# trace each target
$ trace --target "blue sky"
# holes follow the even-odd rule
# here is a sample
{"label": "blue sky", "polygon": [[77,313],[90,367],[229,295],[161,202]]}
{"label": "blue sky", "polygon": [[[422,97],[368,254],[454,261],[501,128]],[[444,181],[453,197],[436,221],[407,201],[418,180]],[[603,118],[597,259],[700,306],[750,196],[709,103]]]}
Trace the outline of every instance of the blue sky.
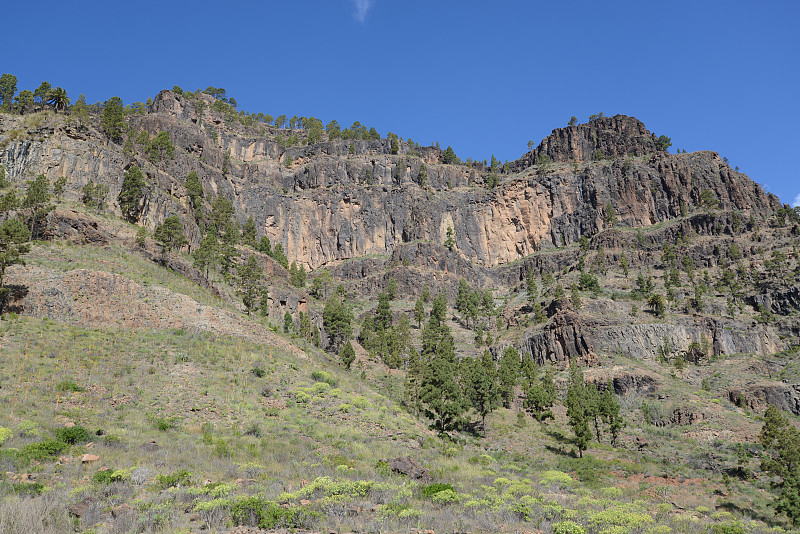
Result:
{"label": "blue sky", "polygon": [[45,1],[30,5],[14,1],[3,8],[4,27],[0,39],[4,52],[0,70],[17,75],[20,88],[34,89],[43,79],[64,87],[73,99],[85,92],[89,103],[120,95],[126,103],[147,98],[176,84],[188,89],[222,86],[247,111],[316,117],[348,125],[355,121],[426,144],[452,145],[461,158],[513,160],[526,151],[529,138],[536,143],[574,115],[583,123],[593,113],[634,115],[652,131],[672,137],[674,149],[715,150],[786,203],[800,202],[800,172],[793,160],[800,146],[800,1],[687,1],[541,2],[525,1],[321,0],[205,2],[80,2],[68,4]]}

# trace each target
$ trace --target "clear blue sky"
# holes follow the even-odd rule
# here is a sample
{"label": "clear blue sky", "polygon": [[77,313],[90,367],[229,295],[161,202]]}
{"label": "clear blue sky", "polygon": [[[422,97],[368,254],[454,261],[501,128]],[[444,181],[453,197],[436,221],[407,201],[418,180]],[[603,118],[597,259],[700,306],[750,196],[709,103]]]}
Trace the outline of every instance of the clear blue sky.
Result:
{"label": "clear blue sky", "polygon": [[0,39],[4,52],[0,71],[17,75],[20,88],[35,89],[43,79],[65,88],[73,99],[83,92],[91,103],[117,95],[130,104],[177,84],[187,89],[221,86],[247,111],[337,119],[344,127],[356,120],[385,134],[388,130],[423,144],[452,145],[460,157],[514,159],[526,151],[529,138],[536,143],[575,114],[582,123],[593,113],[634,115],[652,131],[672,137],[674,148],[716,150],[786,203],[800,202],[800,172],[794,160],[800,147],[800,1],[753,1],[567,1],[324,0],[196,2],[46,2],[10,2],[2,7],[3,28]]}

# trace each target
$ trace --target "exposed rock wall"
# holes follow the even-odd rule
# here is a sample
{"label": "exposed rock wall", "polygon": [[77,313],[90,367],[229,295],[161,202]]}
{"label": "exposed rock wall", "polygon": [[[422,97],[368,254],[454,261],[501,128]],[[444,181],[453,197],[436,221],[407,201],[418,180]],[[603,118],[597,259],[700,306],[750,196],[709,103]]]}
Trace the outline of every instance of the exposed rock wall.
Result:
{"label": "exposed rock wall", "polygon": [[[441,165],[437,149],[418,149],[402,142],[394,155],[388,140],[353,141],[336,140],[308,146],[284,147],[275,140],[278,130],[263,125],[260,130],[229,125],[211,109],[209,96],[200,115],[195,102],[166,90],[157,96],[148,115],[132,115],[129,119],[133,131],[168,132],[177,149],[174,160],[151,163],[138,147],[127,153],[91,125],[79,127],[57,118],[26,130],[23,119],[6,119],[0,125],[0,161],[18,182],[43,173],[52,180],[64,175],[68,181],[67,199],[78,200],[81,188],[91,179],[109,186],[110,209],[118,213],[116,202],[125,169],[136,164],[145,171],[149,184],[142,222],[152,228],[173,212],[182,215],[190,241],[196,244],[201,237],[191,215],[183,182],[190,171],[196,171],[209,194],[232,197],[240,222],[253,215],[261,234],[284,246],[289,259],[312,269],[347,259],[376,254],[391,254],[400,245],[415,241],[443,243],[449,226],[455,230],[455,250],[470,261],[488,267],[510,263],[534,252],[567,244],[604,230],[602,211],[608,203],[615,207],[620,224],[634,227],[661,222],[680,214],[681,204],[696,205],[702,192],[710,189],[723,208],[762,214],[781,205],[744,175],[734,171],[713,152],[671,155],[657,149],[654,138],[637,119],[621,116],[598,119],[587,124],[555,130],[536,150],[509,166],[516,172],[504,176],[493,190],[483,188],[486,176],[482,166]],[[546,155],[559,164],[545,171],[531,167],[537,155]],[[421,162],[427,162],[427,180],[418,179]],[[11,140],[11,130],[25,130],[24,138]],[[592,160],[598,147],[608,159]]]}
{"label": "exposed rock wall", "polygon": [[629,324],[609,323],[579,317],[569,312],[556,313],[551,322],[542,327],[530,330],[516,346],[522,354],[530,355],[537,364],[552,363],[561,365],[573,358],[585,365],[593,365],[597,360],[597,354],[618,354],[637,359],[656,359],[665,346],[672,356],[685,353],[691,344],[707,342],[708,352],[704,357],[738,354],[769,354],[780,350],[785,346],[772,329],[725,319],[699,318],[691,322]]}
{"label": "exposed rock wall", "polygon": [[780,382],[763,381],[754,383],[731,387],[728,391],[729,400],[738,406],[748,408],[758,412],[763,411],[769,403],[782,410],[790,412],[796,415],[800,415],[800,384],[788,384]]}

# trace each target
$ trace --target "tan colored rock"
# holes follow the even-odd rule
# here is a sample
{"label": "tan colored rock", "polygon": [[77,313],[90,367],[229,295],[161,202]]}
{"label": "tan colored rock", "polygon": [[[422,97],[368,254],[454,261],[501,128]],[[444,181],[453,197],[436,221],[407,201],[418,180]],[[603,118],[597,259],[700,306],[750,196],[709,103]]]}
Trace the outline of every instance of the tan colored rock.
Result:
{"label": "tan colored rock", "polygon": [[98,461],[99,460],[99,456],[98,455],[90,454],[84,454],[81,459],[81,462],[84,464]]}

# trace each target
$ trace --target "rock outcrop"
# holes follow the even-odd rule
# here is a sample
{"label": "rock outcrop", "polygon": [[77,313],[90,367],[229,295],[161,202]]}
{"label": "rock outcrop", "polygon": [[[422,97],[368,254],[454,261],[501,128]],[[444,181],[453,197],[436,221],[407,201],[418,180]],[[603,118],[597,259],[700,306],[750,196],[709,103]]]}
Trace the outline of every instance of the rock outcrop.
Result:
{"label": "rock outcrop", "polygon": [[641,122],[634,118],[621,115],[610,117],[599,117],[587,123],[556,129],[540,143],[538,147],[515,163],[517,167],[532,166],[545,155],[551,162],[561,163],[594,161],[600,159],[622,157],[636,157],[666,151],[658,145],[655,134],[650,133]]}
{"label": "rock outcrop", "polygon": [[768,404],[783,410],[800,416],[800,384],[788,384],[781,382],[765,381],[735,386],[728,389],[728,397],[730,401],[738,406],[762,413]]}
{"label": "rock outcrop", "polygon": [[562,368],[568,366],[569,361],[573,359],[582,366],[591,366],[596,364],[597,358],[594,348],[589,342],[584,334],[584,324],[579,316],[569,311],[564,311],[555,315],[552,320],[540,331],[528,336],[518,348],[523,357],[530,357],[538,365],[553,363]]}

